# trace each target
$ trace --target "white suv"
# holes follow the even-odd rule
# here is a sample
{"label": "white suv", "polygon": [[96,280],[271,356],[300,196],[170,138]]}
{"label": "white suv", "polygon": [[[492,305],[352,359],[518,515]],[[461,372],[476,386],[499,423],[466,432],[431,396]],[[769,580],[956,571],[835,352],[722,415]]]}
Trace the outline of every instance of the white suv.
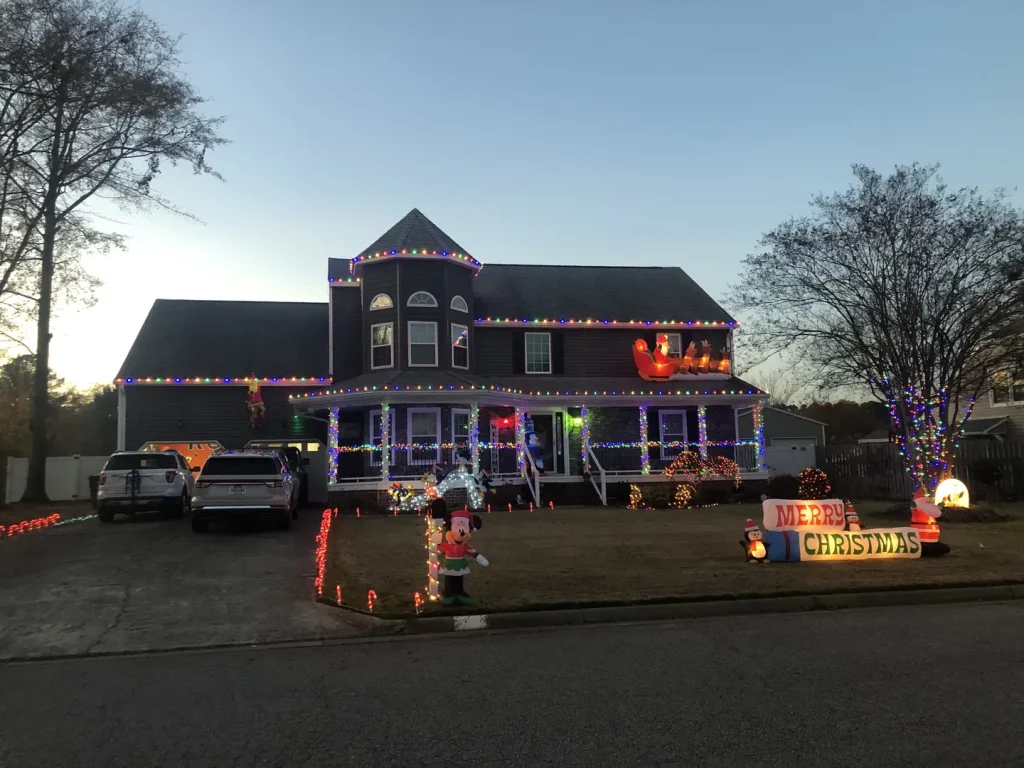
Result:
{"label": "white suv", "polygon": [[116,513],[121,512],[132,514],[140,510],[165,509],[182,517],[189,511],[194,483],[193,471],[187,464],[183,456],[176,451],[158,452],[117,452],[111,455],[100,474],[96,500],[99,520],[110,523]]}
{"label": "white suv", "polygon": [[205,532],[211,519],[229,516],[266,515],[275,518],[282,529],[289,529],[298,504],[299,482],[291,473],[279,454],[275,452],[241,451],[216,454],[208,458],[196,482],[192,500],[192,529],[198,533]]}

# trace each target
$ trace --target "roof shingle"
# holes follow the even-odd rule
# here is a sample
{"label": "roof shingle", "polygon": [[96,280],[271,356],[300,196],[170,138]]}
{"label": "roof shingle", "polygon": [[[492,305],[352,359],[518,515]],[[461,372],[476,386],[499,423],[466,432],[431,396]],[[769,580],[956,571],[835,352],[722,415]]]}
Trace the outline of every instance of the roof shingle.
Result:
{"label": "roof shingle", "polygon": [[479,318],[631,320],[648,321],[679,321],[736,322],[721,306],[679,267],[619,267],[487,264],[474,281],[474,317]]}
{"label": "roof shingle", "polygon": [[329,371],[328,305],[324,303],[180,300],[158,299],[154,303],[118,373],[118,377],[242,377],[253,374],[260,377],[327,376]]}
{"label": "roof shingle", "polygon": [[465,254],[469,255],[463,248],[418,210],[416,207],[369,246],[362,251],[360,255],[386,252],[393,250],[412,249]]}

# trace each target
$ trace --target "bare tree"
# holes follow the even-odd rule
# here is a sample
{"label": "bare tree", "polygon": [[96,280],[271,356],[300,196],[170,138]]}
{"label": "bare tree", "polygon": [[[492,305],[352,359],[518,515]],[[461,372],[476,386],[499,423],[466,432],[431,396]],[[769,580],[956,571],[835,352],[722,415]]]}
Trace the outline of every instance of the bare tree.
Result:
{"label": "bare tree", "polygon": [[9,175],[22,202],[24,227],[29,238],[38,237],[36,369],[32,420],[33,442],[26,499],[44,499],[50,331],[56,265],[61,264],[60,246],[66,243],[102,245],[104,235],[88,226],[91,218],[85,206],[95,195],[133,207],[157,206],[177,210],[151,188],[163,161],[188,163],[196,173],[216,175],[206,162],[207,151],[224,141],[217,134],[222,119],[206,117],[198,113],[203,101],[179,71],[178,43],[141,11],[123,9],[116,0],[0,0],[0,49],[3,53],[0,77],[0,99],[7,97],[34,117],[21,139]]}
{"label": "bare tree", "polygon": [[774,367],[767,369],[763,369],[745,375],[745,380],[763,391],[768,393],[769,405],[776,407],[793,406],[795,398],[804,388],[804,384],[787,367]]}
{"label": "bare tree", "polygon": [[811,217],[791,219],[762,237],[763,252],[747,256],[733,299],[752,319],[745,327],[747,341],[764,357],[784,352],[799,364],[805,381],[833,387],[861,386],[888,402],[907,467],[920,486],[930,488],[951,471],[952,454],[970,410],[969,403],[989,385],[993,373],[1021,356],[1020,304],[1024,282],[1024,217],[999,191],[986,199],[974,189],[949,190],[937,175],[937,167],[898,167],[887,178],[864,166],[853,166],[856,183],[846,192],[813,198]]}

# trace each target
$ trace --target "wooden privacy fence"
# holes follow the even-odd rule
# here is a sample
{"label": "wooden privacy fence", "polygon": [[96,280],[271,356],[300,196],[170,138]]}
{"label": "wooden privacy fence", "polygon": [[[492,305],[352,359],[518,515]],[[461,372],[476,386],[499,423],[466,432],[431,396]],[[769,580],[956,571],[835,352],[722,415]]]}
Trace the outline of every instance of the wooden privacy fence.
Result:
{"label": "wooden privacy fence", "polygon": [[[836,495],[848,498],[896,500],[910,499],[914,490],[913,481],[905,469],[898,450],[894,444],[883,443],[845,446],[831,445],[818,449],[818,464],[827,474]],[[992,500],[1010,500],[1024,495],[1024,442],[978,441],[965,441],[956,452],[953,475],[967,484],[973,498]]]}

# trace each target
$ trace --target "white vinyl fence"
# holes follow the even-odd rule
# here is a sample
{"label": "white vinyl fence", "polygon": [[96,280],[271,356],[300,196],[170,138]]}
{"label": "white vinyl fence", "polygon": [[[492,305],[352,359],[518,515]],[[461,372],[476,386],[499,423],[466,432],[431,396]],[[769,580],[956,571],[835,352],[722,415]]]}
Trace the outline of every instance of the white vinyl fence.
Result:
{"label": "white vinyl fence", "polygon": [[803,469],[816,466],[816,452],[813,447],[767,446],[765,449],[764,462],[773,476],[783,474],[798,476]]}
{"label": "white vinyl fence", "polygon": [[[89,475],[98,474],[109,457],[105,456],[76,456],[67,457],[52,457],[47,459],[46,474],[46,494],[51,501],[89,500],[90,496],[88,480]],[[9,457],[6,468],[5,503],[14,503],[21,500],[26,490],[29,459]]]}

